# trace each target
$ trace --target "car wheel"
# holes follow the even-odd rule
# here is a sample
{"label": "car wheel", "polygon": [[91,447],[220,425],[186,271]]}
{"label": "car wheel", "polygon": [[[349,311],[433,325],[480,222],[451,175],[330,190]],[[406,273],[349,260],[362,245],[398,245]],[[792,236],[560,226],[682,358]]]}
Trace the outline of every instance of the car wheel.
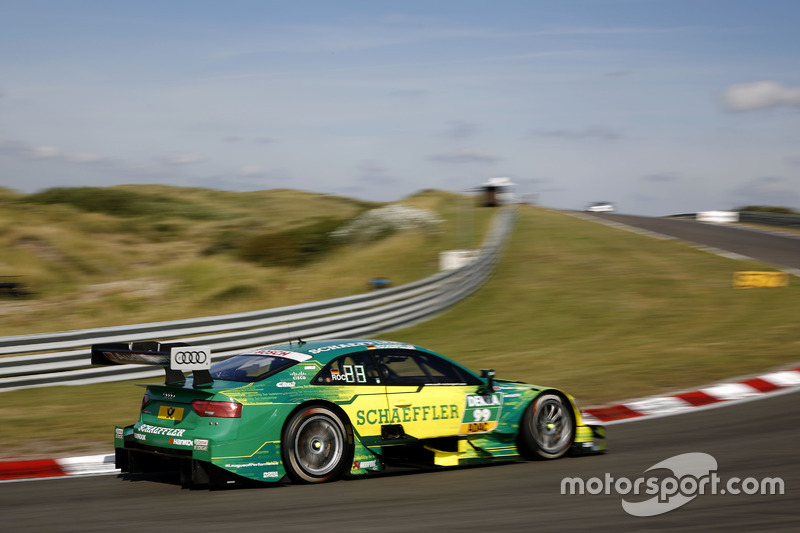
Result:
{"label": "car wheel", "polygon": [[529,405],[524,414],[520,427],[520,442],[523,454],[530,458],[541,459],[555,459],[564,455],[569,449],[573,441],[575,432],[575,423],[571,406],[562,396],[552,393],[547,393],[538,397]]}
{"label": "car wheel", "polygon": [[352,446],[349,439],[349,434],[341,417],[331,409],[321,406],[310,406],[295,413],[285,427],[282,442],[282,453],[284,465],[290,478],[295,482],[315,483],[333,480],[342,474],[352,456]]}

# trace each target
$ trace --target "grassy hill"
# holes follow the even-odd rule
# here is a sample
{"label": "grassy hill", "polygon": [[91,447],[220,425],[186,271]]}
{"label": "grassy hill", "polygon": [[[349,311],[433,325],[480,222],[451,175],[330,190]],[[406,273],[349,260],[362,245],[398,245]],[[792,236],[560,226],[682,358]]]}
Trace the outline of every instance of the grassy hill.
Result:
{"label": "grassy hill", "polygon": [[[328,195],[289,190],[243,193],[149,185],[102,188],[53,189],[28,196],[0,190],[0,274],[25,283],[34,295],[24,299],[0,299],[0,336],[129,324],[263,309],[354,294],[366,290],[368,280],[378,276],[389,278],[396,284],[417,280],[437,271],[439,251],[457,246],[453,236],[468,229],[473,242],[490,215],[461,196],[437,191],[421,192],[403,201],[406,206],[437,212],[444,222],[432,231],[402,231],[372,242],[342,242],[331,238],[329,234],[363,212],[381,205]],[[463,220],[470,220],[470,228],[464,228]]]}

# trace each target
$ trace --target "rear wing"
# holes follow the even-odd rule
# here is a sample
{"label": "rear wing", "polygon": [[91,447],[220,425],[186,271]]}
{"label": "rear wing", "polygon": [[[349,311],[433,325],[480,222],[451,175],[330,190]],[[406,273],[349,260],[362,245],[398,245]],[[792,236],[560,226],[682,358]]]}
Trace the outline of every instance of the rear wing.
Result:
{"label": "rear wing", "polygon": [[137,364],[163,366],[166,372],[165,385],[182,386],[186,380],[183,371],[193,371],[193,387],[198,388],[210,388],[214,383],[209,371],[211,356],[210,346],[193,346],[182,343],[163,343],[152,341],[145,342],[115,343],[92,345],[91,350],[91,365],[98,365]]}

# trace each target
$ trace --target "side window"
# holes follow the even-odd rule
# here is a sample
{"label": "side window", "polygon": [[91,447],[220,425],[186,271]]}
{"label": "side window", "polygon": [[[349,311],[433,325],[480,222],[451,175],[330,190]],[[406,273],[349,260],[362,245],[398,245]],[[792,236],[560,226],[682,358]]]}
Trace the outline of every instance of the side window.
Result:
{"label": "side window", "polygon": [[381,372],[387,385],[476,385],[482,383],[478,379],[449,362],[427,353],[402,350],[388,351],[376,354],[376,358]]}
{"label": "side window", "polygon": [[370,354],[366,352],[359,352],[340,357],[328,364],[314,379],[311,383],[321,385],[378,385],[382,383],[381,379],[374,361]]}
{"label": "side window", "polygon": [[430,376],[433,383],[444,384],[455,384],[478,385],[483,383],[473,376],[448,361],[426,354],[420,354],[422,357],[421,365]]}
{"label": "side window", "polygon": [[416,352],[406,351],[377,354],[377,358],[381,371],[387,384],[392,385],[422,385],[430,382],[428,376],[420,366],[415,356]]}

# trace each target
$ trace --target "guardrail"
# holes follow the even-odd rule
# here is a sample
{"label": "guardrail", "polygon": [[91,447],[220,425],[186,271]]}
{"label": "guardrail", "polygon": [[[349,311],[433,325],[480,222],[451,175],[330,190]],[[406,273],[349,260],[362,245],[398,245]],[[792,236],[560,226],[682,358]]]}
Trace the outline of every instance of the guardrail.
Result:
{"label": "guardrail", "polygon": [[515,208],[510,206],[502,209],[495,216],[477,257],[465,266],[398,287],[324,301],[257,311],[192,319],[31,335],[0,337],[0,360],[0,392],[19,389],[57,385],[77,385],[151,377],[163,374],[162,370],[147,369],[134,365],[115,367],[91,367],[90,362],[90,344],[150,340],[174,340],[212,346],[212,359],[219,360],[255,347],[301,338],[307,340],[319,338],[358,337],[407,326],[429,319],[477,290],[490,274],[513,224]]}

